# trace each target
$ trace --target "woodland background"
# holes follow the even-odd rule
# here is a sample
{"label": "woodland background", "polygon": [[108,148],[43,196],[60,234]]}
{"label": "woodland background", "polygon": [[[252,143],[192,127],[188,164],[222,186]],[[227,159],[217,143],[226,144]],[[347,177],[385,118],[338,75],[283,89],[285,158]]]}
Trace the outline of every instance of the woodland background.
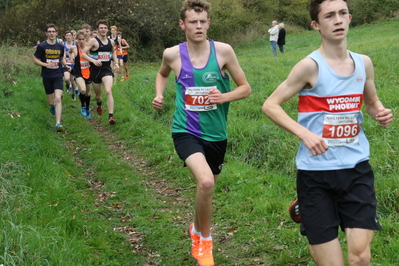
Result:
{"label": "woodland background", "polygon": [[[95,22],[100,19],[105,19],[123,31],[124,37],[132,47],[129,51],[133,61],[153,61],[159,59],[163,50],[184,40],[184,34],[178,26],[179,14],[182,0],[68,0],[0,0],[0,38],[3,45],[12,45],[15,41],[21,46],[34,46],[37,40],[44,40],[44,28],[47,23],[55,23],[59,28],[59,36],[63,39],[64,32],[71,29],[78,30],[85,22],[95,27]],[[308,0],[210,0],[212,7],[211,15],[212,25],[208,33],[210,38],[231,43],[233,45],[250,42],[266,34],[272,20],[286,23],[287,34],[310,28],[310,20],[307,9]],[[352,27],[378,21],[382,21],[399,16],[399,0],[348,0],[353,18]]]}

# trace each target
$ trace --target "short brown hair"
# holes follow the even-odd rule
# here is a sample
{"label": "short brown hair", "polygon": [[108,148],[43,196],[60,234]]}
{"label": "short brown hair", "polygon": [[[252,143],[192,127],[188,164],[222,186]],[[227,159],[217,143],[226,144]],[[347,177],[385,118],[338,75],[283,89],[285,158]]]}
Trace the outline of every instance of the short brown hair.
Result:
{"label": "short brown hair", "polygon": [[93,28],[88,24],[86,23],[82,25],[82,29],[86,29],[90,30]]}
{"label": "short brown hair", "polygon": [[108,28],[108,21],[106,20],[98,20],[96,24],[96,28],[98,29],[99,25],[102,24],[107,26]]}
{"label": "short brown hair", "polygon": [[83,35],[85,39],[87,39],[87,35],[86,31],[82,30],[78,30],[78,32],[76,34],[77,39],[80,35]]}
{"label": "short brown hair", "polygon": [[45,32],[47,32],[49,28],[54,28],[57,33],[58,31],[58,29],[55,24],[51,23],[47,24],[46,25]]}
{"label": "short brown hair", "polygon": [[[309,7],[309,11],[312,22],[313,21],[319,22],[318,17],[319,12],[320,14],[320,6],[323,2],[328,1],[335,1],[333,0],[310,0]],[[342,1],[347,2],[347,0],[344,0]]]}
{"label": "short brown hair", "polygon": [[186,17],[186,11],[193,9],[195,12],[199,12],[206,11],[208,14],[208,19],[209,17],[209,13],[211,9],[211,4],[203,0],[185,0],[180,11],[180,16],[182,21],[183,20],[184,21]]}

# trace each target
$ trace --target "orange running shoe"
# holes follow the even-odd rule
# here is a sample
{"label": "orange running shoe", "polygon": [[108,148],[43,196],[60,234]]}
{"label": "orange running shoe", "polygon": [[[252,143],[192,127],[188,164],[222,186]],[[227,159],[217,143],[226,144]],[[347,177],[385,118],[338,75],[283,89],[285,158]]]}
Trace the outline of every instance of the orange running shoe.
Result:
{"label": "orange running shoe", "polygon": [[191,245],[191,254],[194,259],[197,259],[198,257],[198,253],[200,241],[200,236],[197,235],[192,232],[193,226],[194,228],[194,223],[191,223],[187,229],[188,236],[189,236],[192,242]]}
{"label": "orange running shoe", "polygon": [[121,78],[120,81],[122,82],[126,79],[123,78]]}
{"label": "orange running shoe", "polygon": [[129,79],[130,75],[128,73],[126,76],[126,79]]}
{"label": "orange running shoe", "polygon": [[212,252],[213,246],[212,240],[203,240],[201,241],[200,242],[200,247],[199,249],[197,262],[199,266],[214,266],[214,260]]}

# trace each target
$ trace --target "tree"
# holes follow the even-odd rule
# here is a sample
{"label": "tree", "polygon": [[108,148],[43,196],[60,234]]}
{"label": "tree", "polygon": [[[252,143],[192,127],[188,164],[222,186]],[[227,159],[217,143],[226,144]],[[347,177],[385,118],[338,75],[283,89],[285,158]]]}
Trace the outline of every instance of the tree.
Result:
{"label": "tree", "polygon": [[[34,45],[36,41],[44,39],[44,28],[47,23],[55,23],[59,28],[61,37],[66,30],[79,29],[85,22],[93,26],[98,19],[107,19],[111,25],[115,25],[120,29],[132,48],[129,52],[132,59],[155,60],[159,59],[163,50],[184,40],[184,34],[177,25],[182,0],[67,0],[0,0],[0,38],[9,45],[16,40],[21,45]],[[211,0],[212,8],[211,14],[212,26],[208,33],[210,38],[222,41],[234,42],[240,39],[237,35],[245,35],[247,30],[258,31],[258,36],[263,33],[273,19],[308,29],[310,28],[310,18],[307,10],[308,0]],[[394,16],[399,13],[399,0],[353,0],[350,10],[354,11],[353,25],[366,23]]]}

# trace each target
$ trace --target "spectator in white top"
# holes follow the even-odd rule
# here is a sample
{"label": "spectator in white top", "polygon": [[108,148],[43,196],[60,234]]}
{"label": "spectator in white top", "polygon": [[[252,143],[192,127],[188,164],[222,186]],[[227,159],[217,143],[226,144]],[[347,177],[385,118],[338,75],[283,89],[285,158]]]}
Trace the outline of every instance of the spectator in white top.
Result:
{"label": "spectator in white top", "polygon": [[270,35],[270,42],[274,56],[277,56],[276,44],[277,44],[279,29],[278,22],[276,21],[272,21],[272,28],[269,29],[268,32]]}

